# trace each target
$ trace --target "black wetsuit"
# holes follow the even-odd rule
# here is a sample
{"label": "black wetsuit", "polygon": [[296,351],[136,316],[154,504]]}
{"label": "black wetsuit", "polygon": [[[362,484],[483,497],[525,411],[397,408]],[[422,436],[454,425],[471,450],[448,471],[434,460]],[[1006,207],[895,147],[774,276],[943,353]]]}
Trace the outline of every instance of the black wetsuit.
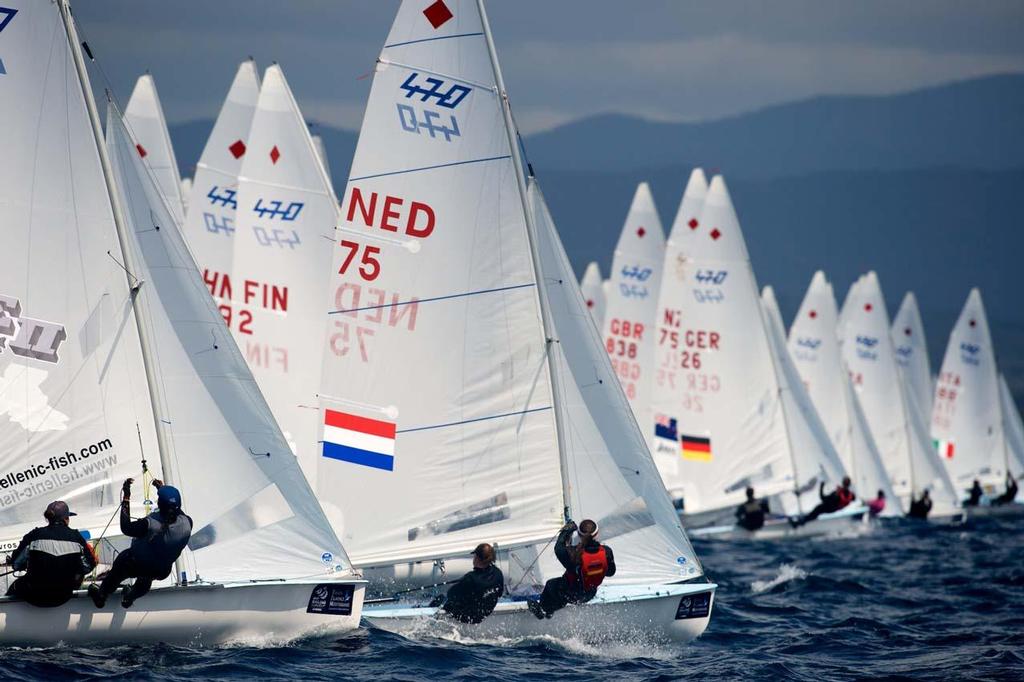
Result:
{"label": "black wetsuit", "polygon": [[921,499],[912,500],[908,514],[908,517],[922,520],[926,519],[932,507],[932,501],[930,497],[926,498],[922,497]]}
{"label": "black wetsuit", "polygon": [[824,483],[819,484],[819,497],[821,501],[813,510],[800,520],[800,525],[816,519],[823,513],[831,513],[839,510],[845,507],[853,501],[856,497],[852,491],[847,490],[848,498],[845,502],[841,495],[843,489],[838,487],[827,495],[824,492]]}
{"label": "black wetsuit", "polygon": [[484,568],[474,568],[449,589],[443,611],[462,622],[475,624],[479,623],[492,613],[499,599],[504,594],[504,577],[502,571],[493,564]]}
{"label": "black wetsuit", "polygon": [[766,500],[761,500],[753,499],[745,502],[738,507],[736,511],[737,525],[749,531],[756,531],[764,526],[766,516],[769,512],[769,507]]}
{"label": "black wetsuit", "polygon": [[983,491],[980,485],[976,482],[969,491],[969,498],[963,502],[964,506],[978,506],[983,495]]}
{"label": "black wetsuit", "polygon": [[1018,492],[1018,485],[1014,479],[1010,478],[1007,482],[1007,489],[1003,494],[993,500],[993,505],[999,506],[1009,504],[1013,502]]}
{"label": "black wetsuit", "polygon": [[[577,604],[584,603],[592,599],[596,594],[596,589],[585,591],[580,573],[580,565],[576,558],[576,554],[571,542],[574,530],[562,530],[557,538],[554,549],[556,557],[568,573],[574,573],[573,581],[564,575],[547,581],[540,597],[540,607],[548,616],[570,603]],[[583,551],[597,552],[600,548],[604,547],[607,564],[606,577],[615,576],[616,566],[611,548],[594,541],[584,547]]]}
{"label": "black wetsuit", "polygon": [[151,587],[153,581],[167,578],[173,568],[174,563],[187,544],[193,525],[192,518],[180,512],[173,518],[166,518],[158,511],[144,518],[132,521],[127,501],[122,504],[120,519],[120,529],[123,534],[134,539],[130,547],[119,554],[100,586],[100,593],[105,596],[111,594],[126,578],[136,578],[130,593],[130,600],[134,600],[146,594]]}
{"label": "black wetsuit", "polygon": [[27,570],[26,575],[16,579],[9,588],[7,594],[23,599],[34,606],[53,607],[63,604],[71,598],[73,591],[81,586],[83,579],[95,566],[95,559],[84,538],[78,531],[70,528],[64,522],[55,522],[47,526],[34,529],[24,537],[13,555],[14,570]]}

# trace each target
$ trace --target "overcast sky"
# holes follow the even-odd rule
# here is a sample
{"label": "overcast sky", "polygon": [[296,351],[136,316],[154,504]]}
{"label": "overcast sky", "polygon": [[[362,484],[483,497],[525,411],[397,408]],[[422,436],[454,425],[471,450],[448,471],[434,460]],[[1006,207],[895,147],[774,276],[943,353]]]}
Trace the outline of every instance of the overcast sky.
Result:
{"label": "overcast sky", "polygon": [[[597,113],[616,112],[674,121],[716,118],[819,94],[878,94],[896,92],[982,75],[1024,71],[1024,3],[1020,0],[777,0],[760,2],[657,0],[491,0],[488,10],[518,123],[528,133]],[[389,0],[80,0],[73,5],[79,24],[123,104],[137,76],[147,68],[154,74],[168,120],[173,123],[215,117],[239,61],[252,54],[262,68],[275,60],[281,64],[307,119],[358,129],[371,71],[399,2]]]}

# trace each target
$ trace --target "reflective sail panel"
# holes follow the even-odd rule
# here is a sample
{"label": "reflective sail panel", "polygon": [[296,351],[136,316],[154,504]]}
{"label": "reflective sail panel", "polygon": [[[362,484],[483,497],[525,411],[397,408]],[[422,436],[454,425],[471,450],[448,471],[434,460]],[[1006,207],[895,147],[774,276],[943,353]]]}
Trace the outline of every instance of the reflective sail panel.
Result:
{"label": "reflective sail panel", "polygon": [[324,303],[329,335],[321,390],[323,442],[317,475],[317,489],[357,566],[467,553],[482,539],[505,546],[547,541],[562,523],[563,499],[548,363],[523,208],[481,18],[475,2],[402,3],[378,62],[341,211],[329,297]]}
{"label": "reflective sail panel", "polygon": [[279,65],[266,69],[239,177],[230,300],[221,300],[221,309],[233,335],[294,452],[311,479],[316,475],[320,418],[317,404],[327,322],[322,303],[329,285],[338,204],[323,171],[304,120]]}
{"label": "reflective sail panel", "polygon": [[63,498],[78,515],[76,525],[99,533],[117,505],[121,480],[140,476],[143,456],[158,476],[160,466],[139,340],[95,136],[65,29],[53,2],[7,1],[1,40],[5,71],[0,77],[0,117],[5,131],[0,169],[0,234],[3,265],[0,269],[0,525],[3,539],[15,539],[42,522],[42,512],[50,501]]}
{"label": "reflective sail panel", "polygon": [[167,206],[178,226],[184,223],[184,203],[182,182],[163,111],[154,80],[150,74],[145,74],[138,79],[125,110],[125,120],[136,142],[138,152],[150,169]]}
{"label": "reflective sail panel", "polygon": [[654,367],[655,319],[665,247],[665,239],[659,216],[648,183],[640,183],[636,190],[615,250],[605,307],[603,331],[604,345],[638,423],[647,425],[651,421],[650,404]]}
{"label": "reflective sail panel", "polygon": [[934,390],[934,382],[931,372],[923,324],[914,292],[907,292],[893,320],[891,334],[898,362],[909,391],[914,394],[916,402],[921,406],[926,415],[931,415]]}

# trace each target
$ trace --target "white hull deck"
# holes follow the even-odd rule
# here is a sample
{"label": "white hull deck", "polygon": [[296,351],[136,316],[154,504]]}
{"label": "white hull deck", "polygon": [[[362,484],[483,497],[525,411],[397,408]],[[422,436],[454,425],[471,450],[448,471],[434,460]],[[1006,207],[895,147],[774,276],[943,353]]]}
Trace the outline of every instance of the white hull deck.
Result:
{"label": "white hull deck", "polygon": [[767,520],[764,526],[756,531],[749,531],[734,524],[691,529],[686,530],[691,538],[722,540],[784,540],[833,535],[838,536],[859,532],[868,526],[867,507],[861,506],[844,508],[834,513],[823,514],[816,519],[801,526],[794,527],[786,518],[772,518]]}
{"label": "white hull deck", "polygon": [[1007,517],[1019,515],[1024,515],[1024,503],[1016,501],[1009,504],[999,505],[991,505],[991,504],[966,507],[964,509],[967,519],[994,517]]}
{"label": "white hull deck", "polygon": [[448,637],[463,640],[506,640],[545,636],[563,640],[574,640],[590,644],[630,642],[660,644],[689,642],[701,635],[708,626],[717,585],[708,583],[602,587],[592,601],[582,605],[571,605],[553,614],[551,618],[540,620],[528,611],[526,601],[501,601],[491,615],[480,624],[463,624],[447,618],[439,608],[384,605],[367,605],[362,616],[370,626],[409,637]]}
{"label": "white hull deck", "polygon": [[207,646],[234,643],[284,643],[303,637],[333,634],[358,628],[365,591],[365,580],[326,580],[321,581],[295,581],[156,587],[126,610],[120,604],[120,591],[109,597],[104,609],[97,609],[85,591],[78,591],[70,601],[59,607],[42,609],[7,597],[0,598],[0,645],[53,646],[58,644],[162,642],[190,646]]}

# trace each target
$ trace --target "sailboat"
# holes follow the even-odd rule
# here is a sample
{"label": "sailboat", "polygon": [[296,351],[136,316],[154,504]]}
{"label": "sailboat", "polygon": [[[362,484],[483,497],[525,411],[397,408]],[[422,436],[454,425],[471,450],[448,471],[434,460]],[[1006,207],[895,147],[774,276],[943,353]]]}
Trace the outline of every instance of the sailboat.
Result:
{"label": "sailboat", "polygon": [[231,300],[233,296],[230,274],[232,267],[239,173],[248,148],[248,138],[260,89],[259,78],[255,64],[251,58],[240,64],[196,168],[191,193],[187,201],[189,209],[184,226],[184,234],[187,242],[214,298],[221,304],[221,311],[227,321],[232,315]]}
{"label": "sailboat", "polygon": [[184,177],[181,182],[181,192],[183,203],[183,208],[187,216],[188,210],[188,199],[190,198],[193,185],[193,180],[189,177]]}
{"label": "sailboat", "polygon": [[[337,506],[336,527],[379,601],[363,612],[368,624],[394,632],[437,634],[454,630],[462,638],[545,635],[595,641],[623,639],[686,641],[707,627],[716,586],[708,582],[653,466],[537,188],[531,191],[482,3],[468,1],[402,2],[378,62],[342,208],[329,303],[329,343],[322,382],[323,445],[317,478],[318,496]],[[567,518],[598,520],[602,540],[615,548],[618,572],[606,580],[593,601],[537,621],[523,599],[538,592],[545,579],[562,574],[550,545]],[[478,625],[451,623],[426,604],[443,583],[469,569],[471,551],[480,541],[495,544],[510,596],[500,601],[494,613]]]}
{"label": "sailboat", "polygon": [[1005,490],[1006,476],[1016,462],[1006,428],[997,364],[982,297],[978,289],[972,289],[950,335],[935,391],[934,406],[931,418],[931,435],[937,451],[959,493],[970,488],[974,480],[979,481],[988,498],[996,497]]}
{"label": "sailboat", "polygon": [[745,500],[745,487],[752,486],[759,497],[770,498],[775,517],[755,536],[773,537],[827,532],[826,524],[813,523],[794,529],[786,518],[808,513],[818,501],[819,484],[838,486],[845,472],[814,413],[805,409],[802,387],[786,373],[784,338],[764,313],[744,240],[724,179],[715,175],[704,199],[702,212],[682,244],[683,262],[666,268],[666,281],[675,277],[677,284],[670,299],[663,293],[659,323],[659,367],[674,367],[677,382],[685,387],[682,399],[674,403],[657,403],[656,450],[672,449],[679,453],[677,474],[683,491],[679,503],[691,535],[730,536],[749,533],[734,527],[734,509]]}
{"label": "sailboat", "polygon": [[322,165],[329,184],[332,182],[331,173],[325,146],[321,136],[317,135],[312,135],[311,139],[319,159]]}
{"label": "sailboat", "polygon": [[586,267],[579,285],[585,298],[586,305],[590,312],[593,322],[598,329],[602,329],[604,324],[606,305],[606,300],[611,291],[611,280],[603,280],[598,262],[591,261]]}
{"label": "sailboat", "polygon": [[816,271],[789,331],[788,344],[789,353],[844,467],[852,479],[855,492],[862,500],[874,498],[880,490],[888,501],[880,516],[899,516],[902,512],[899,499],[893,490],[880,455],[852,386],[849,373],[843,362],[837,336],[838,312],[832,286],[822,271]]}
{"label": "sailboat", "polygon": [[[0,114],[11,134],[5,152],[13,162],[0,165],[0,226],[11,263],[0,271],[0,373],[6,384],[0,394],[0,466],[5,483],[0,498],[0,536],[6,549],[39,522],[40,509],[51,499],[65,499],[76,513],[75,522],[108,555],[125,541],[105,534],[120,501],[111,494],[123,479],[160,477],[182,488],[185,509],[195,521],[194,533],[173,574],[127,611],[115,603],[99,611],[82,590],[61,607],[41,609],[10,598],[0,598],[0,644],[37,645],[155,641],[191,645],[243,641],[285,641],[302,636],[357,628],[366,583],[353,577],[350,562],[296,462],[206,289],[172,216],[119,112],[111,108],[105,142],[68,2],[17,1],[4,31],[5,44],[20,65],[0,77]],[[131,508],[135,517],[147,513],[151,503],[145,498]]]}
{"label": "sailboat", "polygon": [[889,476],[890,482],[904,509],[909,509],[911,496],[918,497],[927,489],[934,503],[929,520],[949,521],[962,519],[958,496],[946,471],[931,445],[925,417],[901,375],[890,333],[890,324],[881,288],[876,274],[870,271],[856,283],[849,294],[845,318],[840,324],[843,339],[842,354],[862,409]]}
{"label": "sailboat", "polygon": [[1000,402],[1007,447],[1009,451],[1009,461],[1008,468],[1011,474],[1018,480],[1024,479],[1024,422],[1014,400],[1004,375],[999,374]]}
{"label": "sailboat", "polygon": [[161,194],[177,225],[182,225],[184,221],[184,199],[182,193],[182,182],[159,96],[153,76],[147,73],[139,77],[124,112],[125,121],[137,143],[137,151],[150,168]]}
{"label": "sailboat", "polygon": [[654,370],[655,321],[665,248],[665,239],[659,216],[648,183],[640,183],[636,190],[615,250],[608,294],[606,298],[603,331],[605,347],[638,423],[644,425],[651,424],[650,404]]}
{"label": "sailboat", "polygon": [[907,292],[893,320],[891,331],[891,336],[904,381],[925,415],[931,415],[934,391],[934,382],[931,372],[924,329],[916,298],[913,292]]}
{"label": "sailboat", "polygon": [[221,301],[229,307],[224,318],[303,469],[313,478],[318,457],[319,418],[317,400],[327,324],[322,305],[328,291],[339,206],[306,124],[279,64],[265,70],[237,183],[237,204],[230,275],[230,297]]}

